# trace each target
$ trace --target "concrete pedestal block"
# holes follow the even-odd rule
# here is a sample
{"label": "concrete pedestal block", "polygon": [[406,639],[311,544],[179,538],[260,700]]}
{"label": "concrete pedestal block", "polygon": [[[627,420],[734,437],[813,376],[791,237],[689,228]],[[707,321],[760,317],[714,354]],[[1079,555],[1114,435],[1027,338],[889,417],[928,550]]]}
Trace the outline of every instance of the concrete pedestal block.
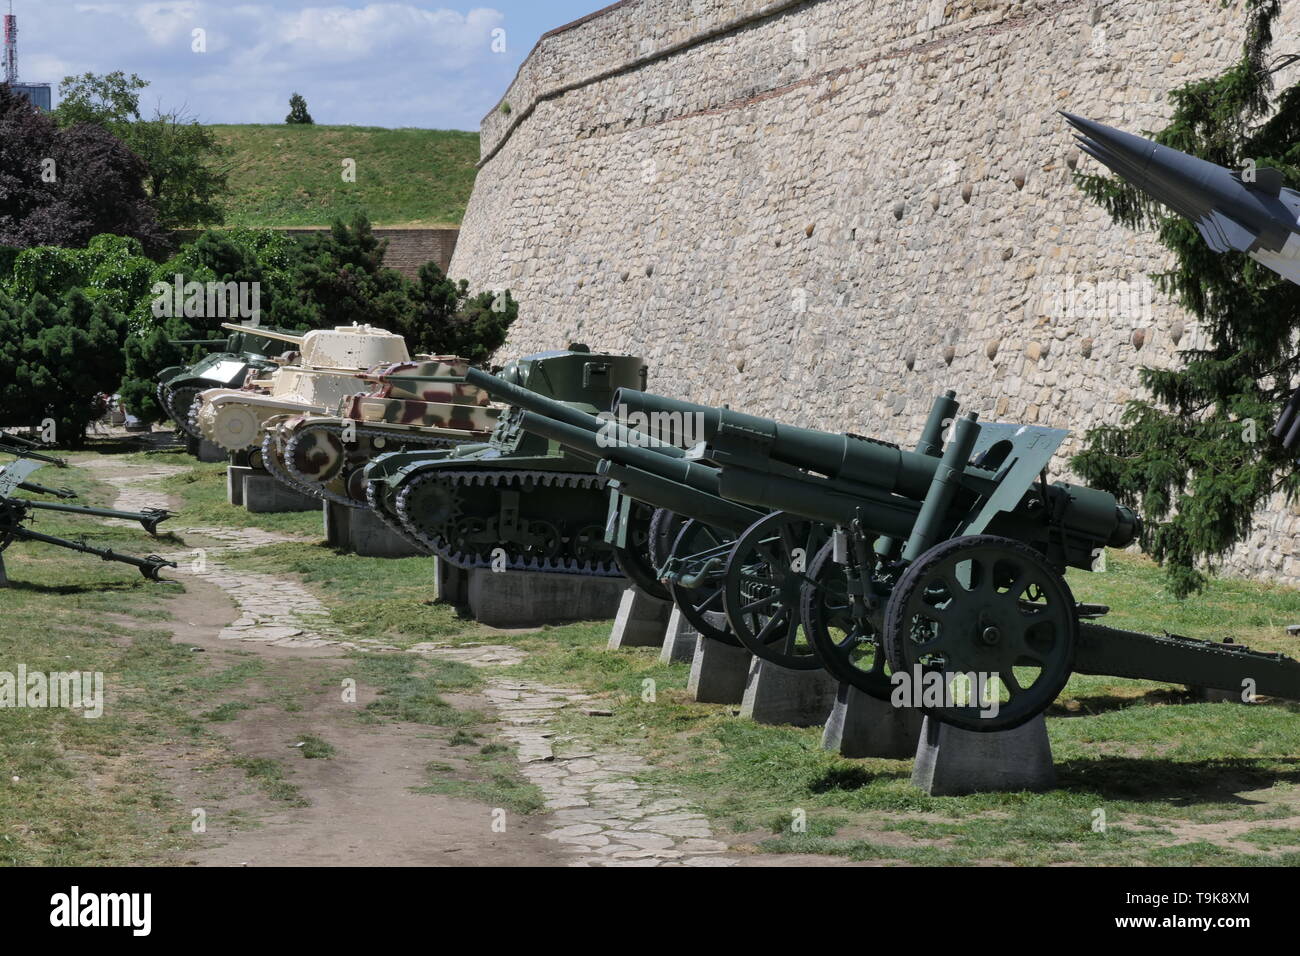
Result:
{"label": "concrete pedestal block", "polygon": [[214,463],[228,461],[230,456],[228,452],[215,444],[205,439],[187,436],[187,453],[203,463]]}
{"label": "concrete pedestal block", "polygon": [[896,708],[886,701],[880,701],[847,684],[840,684],[835,703],[825,725],[822,748],[849,758],[877,757],[882,758],[909,759],[915,754],[922,725],[922,714],[915,708]]}
{"label": "concrete pedestal block", "polygon": [[662,649],[660,656],[660,663],[687,663],[693,660],[699,633],[685,618],[677,607],[673,604],[664,633]]}
{"label": "concrete pedestal block", "polygon": [[923,722],[911,783],[934,796],[959,795],[981,792],[1047,791],[1055,787],[1056,775],[1044,716],[1040,715],[1015,729],[989,733],[978,733],[957,729],[927,717]]}
{"label": "concrete pedestal block", "polygon": [[487,569],[474,569],[468,572],[467,603],[474,618],[485,625],[505,628],[528,627],[573,621],[611,619],[617,614],[626,583],[622,578],[581,576],[577,575],[509,571],[497,573]]}
{"label": "concrete pedestal block", "polygon": [[439,557],[435,557],[435,600],[462,608],[468,604],[468,571],[455,567]]}
{"label": "concrete pedestal block", "polygon": [[246,466],[229,465],[227,471],[227,491],[228,503],[237,507],[244,507],[244,483],[247,476],[253,474],[253,469]]}
{"label": "concrete pedestal block", "polygon": [[624,647],[657,647],[663,644],[668,617],[672,608],[671,603],[647,595],[634,586],[629,586],[623,593],[608,643],[608,649],[612,650]]}
{"label": "concrete pedestal block", "polygon": [[243,478],[243,505],[249,512],[262,514],[315,511],[320,508],[320,501],[299,493],[287,487],[268,474],[251,470]]}
{"label": "concrete pedestal block", "polygon": [[693,700],[706,703],[737,704],[743,700],[752,657],[749,651],[742,647],[735,647],[701,636],[697,636],[688,684],[688,692]]}
{"label": "concrete pedestal block", "polygon": [[388,558],[396,559],[419,556],[422,552],[390,528],[369,509],[355,509],[332,502],[324,502],[323,506],[326,541],[332,546],[365,557]]}
{"label": "concrete pedestal block", "polygon": [[741,716],[763,724],[796,726],[803,727],[821,725],[827,721],[835,702],[839,683],[824,670],[792,670],[754,657],[751,665],[742,701]]}

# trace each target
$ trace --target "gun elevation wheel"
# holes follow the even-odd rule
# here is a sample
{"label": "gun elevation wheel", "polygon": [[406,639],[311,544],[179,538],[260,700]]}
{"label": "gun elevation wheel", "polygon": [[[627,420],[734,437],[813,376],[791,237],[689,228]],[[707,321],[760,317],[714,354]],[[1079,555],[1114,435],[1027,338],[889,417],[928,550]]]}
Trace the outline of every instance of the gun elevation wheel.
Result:
{"label": "gun elevation wheel", "polygon": [[801,593],[807,581],[807,568],[828,538],[827,528],[818,522],[783,512],[776,512],[757,521],[738,538],[727,562],[724,589],[724,607],[730,629],[739,641],[757,657],[790,669],[801,670],[822,669],[822,661],[804,632],[800,608]]}
{"label": "gun elevation wheel", "polygon": [[914,687],[914,699],[924,703],[926,713],[961,729],[987,733],[1017,727],[1045,710],[1061,691],[1072,672],[1078,628],[1074,599],[1066,582],[1034,549],[1018,541],[983,534],[944,541],[923,554],[903,573],[886,606],[884,637],[891,668],[908,674],[915,686],[932,671],[941,674],[944,694],[941,705],[930,704],[922,686]]}
{"label": "gun elevation wheel", "polygon": [[[878,624],[880,612],[865,603],[873,598],[869,591],[875,568],[874,562],[866,569],[837,563],[834,559],[834,542],[827,542],[818,553],[809,569],[801,597],[801,612],[805,631],[827,670],[832,676],[879,700],[889,701],[892,687],[888,672],[888,664]],[[850,584],[850,574],[854,579],[854,585],[868,592],[855,605]]]}
{"label": "gun elevation wheel", "polygon": [[664,582],[673,602],[695,630],[703,636],[736,647],[743,646],[725,624],[723,596],[724,582],[723,572],[727,555],[734,545],[734,535],[695,520],[687,520],[679,533],[666,566],[671,572]]}

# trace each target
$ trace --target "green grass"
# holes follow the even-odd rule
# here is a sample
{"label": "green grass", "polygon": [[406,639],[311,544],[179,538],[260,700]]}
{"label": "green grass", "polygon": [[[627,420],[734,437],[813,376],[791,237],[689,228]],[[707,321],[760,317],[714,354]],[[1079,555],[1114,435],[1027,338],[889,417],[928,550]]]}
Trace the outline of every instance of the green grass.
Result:
{"label": "green grass", "polygon": [[[218,125],[211,127],[219,142],[233,151],[226,161],[231,168],[227,223],[233,226],[267,227],[326,226],[336,217],[347,219],[356,212],[365,212],[376,226],[453,226],[461,223],[474,181],[479,153],[479,135],[473,132],[340,126]],[[356,182],[345,182],[342,175],[345,158],[356,162]]]}
{"label": "green grass", "polygon": [[330,759],[335,755],[336,751],[333,745],[318,736],[309,734],[301,736],[298,742],[294,745],[299,751],[302,757],[306,759]]}

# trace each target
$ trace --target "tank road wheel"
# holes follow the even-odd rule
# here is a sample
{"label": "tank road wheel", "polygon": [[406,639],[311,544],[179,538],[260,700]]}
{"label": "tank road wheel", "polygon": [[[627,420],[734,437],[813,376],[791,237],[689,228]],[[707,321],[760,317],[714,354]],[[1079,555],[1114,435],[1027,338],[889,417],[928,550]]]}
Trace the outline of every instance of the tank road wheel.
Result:
{"label": "tank road wheel", "polygon": [[885,644],[891,668],[915,676],[932,671],[942,674],[945,693],[940,706],[925,706],[926,713],[959,728],[983,733],[1017,727],[1045,710],[1062,690],[1073,669],[1078,627],[1075,604],[1067,583],[1034,549],[1017,541],[985,534],[948,540],[928,550],[904,572],[885,607]]}
{"label": "tank road wheel", "polygon": [[[801,594],[801,614],[806,634],[830,675],[879,700],[889,701],[892,687],[887,671],[888,664],[879,628],[873,621],[880,613],[870,614],[861,603],[856,611],[850,593],[848,576],[850,568],[834,561],[834,542],[826,542],[809,568],[806,583]],[[861,576],[870,581],[875,570],[874,565]]]}
{"label": "tank road wheel", "polygon": [[828,539],[825,525],[792,514],[777,512],[757,521],[739,537],[726,564],[723,603],[730,630],[742,644],[756,656],[783,667],[798,670],[820,669],[824,665],[804,632],[800,610],[801,593],[807,580],[807,567]]}
{"label": "tank road wheel", "polygon": [[523,548],[524,554],[530,558],[539,558],[543,560],[554,558],[561,552],[564,542],[558,527],[552,523],[538,520],[528,522],[527,531],[532,541]]}
{"label": "tank road wheel", "polygon": [[648,596],[665,601],[672,600],[668,590],[659,580],[657,571],[660,566],[654,559],[654,521],[660,511],[640,501],[633,501],[629,518],[626,548],[613,548],[614,558],[620,571],[641,591]]}
{"label": "tank road wheel", "polygon": [[682,526],[665,567],[673,569],[673,574],[664,582],[672,600],[689,623],[702,636],[736,647],[743,646],[727,627],[715,625],[706,615],[713,613],[724,614],[723,573],[726,556],[734,545],[734,536],[698,521],[689,520]]}

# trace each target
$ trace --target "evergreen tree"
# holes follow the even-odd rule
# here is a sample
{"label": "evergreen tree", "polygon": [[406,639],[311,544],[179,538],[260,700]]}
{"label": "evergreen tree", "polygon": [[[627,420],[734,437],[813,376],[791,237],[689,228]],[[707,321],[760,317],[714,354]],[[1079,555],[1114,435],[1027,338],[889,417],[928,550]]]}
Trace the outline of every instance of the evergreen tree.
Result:
{"label": "evergreen tree", "polygon": [[293,93],[290,100],[290,111],[285,120],[286,124],[295,125],[313,125],[314,121],[309,112],[305,98],[297,93]]}
{"label": "evergreen tree", "polygon": [[[1218,254],[1209,249],[1194,227],[1116,177],[1078,175],[1079,187],[1117,222],[1135,229],[1158,228],[1159,241],[1175,254],[1173,269],[1153,276],[1154,283],[1197,317],[1207,338],[1206,347],[1182,352],[1183,366],[1162,370],[1142,368],[1139,379],[1152,397],[1129,402],[1120,425],[1094,428],[1072,466],[1089,482],[1140,508],[1146,523],[1142,546],[1165,566],[1172,591],[1180,598],[1204,586],[1206,569],[1248,535],[1254,515],[1276,491],[1293,498],[1300,489],[1300,469],[1269,433],[1295,383],[1300,361],[1294,347],[1300,326],[1300,288],[1240,253]],[[1275,94],[1268,55],[1281,0],[1248,0],[1246,40],[1239,61],[1221,75],[1190,83],[1169,94],[1174,107],[1171,123],[1153,137],[1158,142],[1229,168],[1277,167],[1292,188],[1300,183],[1300,86]]]}

